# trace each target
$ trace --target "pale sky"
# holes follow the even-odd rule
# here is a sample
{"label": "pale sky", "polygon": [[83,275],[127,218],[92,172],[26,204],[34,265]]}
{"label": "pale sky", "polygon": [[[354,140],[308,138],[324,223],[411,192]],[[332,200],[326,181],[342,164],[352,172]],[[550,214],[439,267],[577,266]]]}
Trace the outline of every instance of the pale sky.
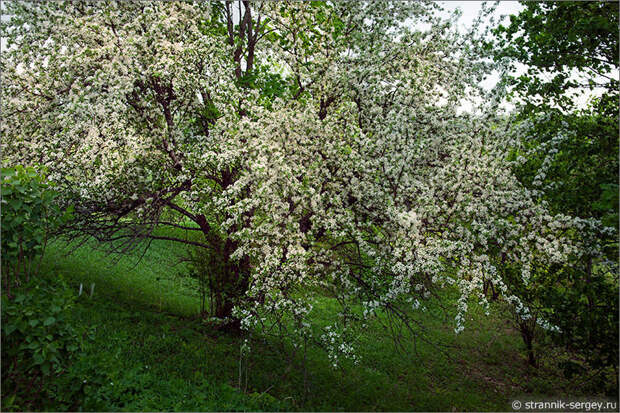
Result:
{"label": "pale sky", "polygon": [[[462,15],[459,21],[459,25],[466,29],[470,28],[481,9],[482,1],[440,1],[439,3],[448,11],[452,11],[458,8],[462,10]],[[495,14],[498,16],[503,15],[516,14],[524,8],[518,1],[501,1],[498,5]]]}

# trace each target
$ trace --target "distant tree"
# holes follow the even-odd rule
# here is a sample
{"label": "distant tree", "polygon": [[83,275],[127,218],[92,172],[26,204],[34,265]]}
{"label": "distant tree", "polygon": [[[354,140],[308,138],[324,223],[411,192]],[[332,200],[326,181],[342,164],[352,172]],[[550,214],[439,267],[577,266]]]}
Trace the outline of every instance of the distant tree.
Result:
{"label": "distant tree", "polygon": [[524,113],[538,112],[542,109],[555,108],[567,113],[575,108],[575,100],[569,91],[575,89],[574,93],[586,93],[595,88],[604,88],[605,94],[618,97],[618,77],[613,71],[618,69],[618,39],[619,15],[617,2],[593,1],[568,1],[566,2],[522,2],[525,9],[518,14],[510,16],[510,22],[507,26],[499,25],[494,31],[498,38],[498,58],[507,57],[514,63],[520,63],[526,66],[526,73],[516,76],[511,79],[516,95],[522,99]]}
{"label": "distant tree", "polygon": [[[508,60],[515,71],[517,62],[525,66],[526,73],[506,78],[512,89],[512,97],[517,106],[517,116],[532,126],[522,137],[522,146],[514,154],[522,160],[514,170],[521,183],[537,193],[553,212],[599,221],[607,229],[596,236],[583,240],[584,245],[604,245],[604,253],[585,253],[559,266],[542,262],[534,269],[536,282],[525,286],[517,280],[519,296],[532,307],[537,306],[541,312],[559,328],[558,340],[580,354],[596,369],[612,369],[615,385],[607,380],[607,375],[596,376],[607,383],[608,391],[617,392],[618,350],[618,128],[618,52],[618,2],[523,2],[524,11],[510,17],[509,25],[496,27],[495,58],[499,61]],[[586,107],[578,106],[586,94],[592,96]],[[567,366],[567,370],[580,371],[574,366]]]}

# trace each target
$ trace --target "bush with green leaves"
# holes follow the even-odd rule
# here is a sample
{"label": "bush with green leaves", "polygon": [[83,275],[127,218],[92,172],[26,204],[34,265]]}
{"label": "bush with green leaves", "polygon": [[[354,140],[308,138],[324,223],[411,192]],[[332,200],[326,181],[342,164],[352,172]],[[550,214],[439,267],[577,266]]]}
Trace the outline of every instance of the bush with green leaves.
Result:
{"label": "bush with green leaves", "polygon": [[619,302],[618,291],[618,270],[601,263],[594,264],[590,261],[590,265],[577,265],[563,271],[561,275],[565,281],[547,290],[543,296],[546,305],[554,310],[549,318],[551,322],[558,326],[561,333],[551,335],[554,341],[565,346],[580,357],[565,362],[561,365],[567,377],[585,377],[584,385],[595,391],[601,391],[610,396],[618,395],[618,372],[619,356],[618,342],[619,338],[618,331],[619,320],[618,315]]}
{"label": "bush with green leaves", "polygon": [[80,350],[84,335],[70,323],[68,318],[76,297],[74,292],[61,280],[53,283],[38,278],[23,286],[11,300],[2,295],[2,403],[6,410],[30,410],[44,407],[57,398],[56,394],[48,388],[53,379],[63,375],[72,360]]}
{"label": "bush with green leaves", "polygon": [[[519,276],[517,268],[507,265],[500,267],[509,287],[526,307],[512,310],[513,325],[523,338],[529,365],[538,366],[541,346],[553,342],[566,348],[571,355],[569,359],[560,363],[566,377],[583,377],[582,386],[591,390],[593,394],[604,393],[610,396],[617,395],[618,387],[618,304],[618,264],[602,257],[585,256],[575,256],[565,264],[550,263],[539,260],[533,268],[528,282],[524,282]],[[592,242],[585,240],[586,245]]]}
{"label": "bush with green leaves", "polygon": [[43,176],[32,167],[17,166],[1,169],[1,198],[2,208],[1,221],[2,253],[2,268],[8,295],[12,283],[20,284],[20,276],[24,276],[27,281],[36,270],[33,265],[37,256],[42,256],[49,235],[62,224],[70,220],[72,209],[68,208],[63,211],[55,201],[57,194]]}

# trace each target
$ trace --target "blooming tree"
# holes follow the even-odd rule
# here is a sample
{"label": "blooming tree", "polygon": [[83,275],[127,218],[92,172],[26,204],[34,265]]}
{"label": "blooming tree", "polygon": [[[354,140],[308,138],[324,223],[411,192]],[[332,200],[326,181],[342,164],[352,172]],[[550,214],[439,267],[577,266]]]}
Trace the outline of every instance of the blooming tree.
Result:
{"label": "blooming tree", "polygon": [[[316,337],[322,338],[336,361],[338,354],[354,354],[345,333],[382,310],[409,327],[424,304],[443,287],[460,291],[454,329],[462,330],[469,299],[484,300],[483,285],[489,281],[524,314],[528,313],[504,282],[497,263],[512,262],[526,281],[535,258],[558,262],[579,251],[579,246],[565,241],[561,234],[575,226],[574,218],[550,215],[534,193],[522,187],[512,174],[508,148],[519,144],[520,127],[497,113],[502,88],[488,93],[476,86],[491,67],[482,57],[474,32],[464,37],[433,13],[434,4],[414,2],[223,2],[92,2],[6,3],[11,17],[2,29],[10,47],[2,54],[3,163],[43,164],[79,217],[75,227],[103,240],[169,239],[215,250],[222,260],[221,288],[215,292],[216,317],[229,320],[232,328],[278,323],[300,336],[314,333],[307,318],[317,294],[332,296],[342,305],[341,320]],[[181,239],[152,232],[155,226],[182,227],[202,234],[202,239]],[[473,113],[461,110],[465,102],[476,105]]]}

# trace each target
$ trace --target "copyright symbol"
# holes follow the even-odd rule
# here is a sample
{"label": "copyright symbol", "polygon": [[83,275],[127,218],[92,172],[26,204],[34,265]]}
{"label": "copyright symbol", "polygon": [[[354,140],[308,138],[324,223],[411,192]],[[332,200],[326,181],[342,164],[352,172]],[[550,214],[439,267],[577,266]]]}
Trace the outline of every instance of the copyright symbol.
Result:
{"label": "copyright symbol", "polygon": [[514,400],[512,403],[512,408],[515,410],[520,410],[522,405],[522,403],[518,400]]}

